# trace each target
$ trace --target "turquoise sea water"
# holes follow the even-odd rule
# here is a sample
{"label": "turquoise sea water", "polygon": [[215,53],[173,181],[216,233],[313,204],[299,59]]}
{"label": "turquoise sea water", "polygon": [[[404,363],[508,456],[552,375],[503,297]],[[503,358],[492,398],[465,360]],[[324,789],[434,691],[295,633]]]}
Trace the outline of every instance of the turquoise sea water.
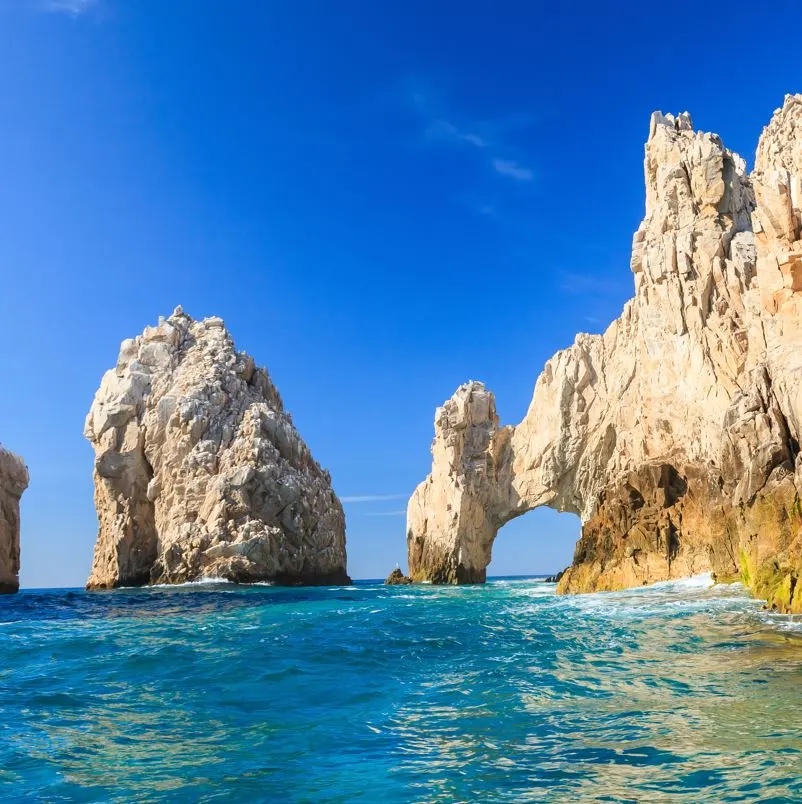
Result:
{"label": "turquoise sea water", "polygon": [[211,584],[87,594],[81,591],[26,592],[0,599],[0,800],[5,801],[267,801],[272,802],[777,801],[802,800],[802,646],[794,620],[768,614],[738,586],[715,586],[702,578],[623,593],[557,597],[550,583],[509,579],[472,587],[390,587],[365,583],[346,588],[239,587]]}

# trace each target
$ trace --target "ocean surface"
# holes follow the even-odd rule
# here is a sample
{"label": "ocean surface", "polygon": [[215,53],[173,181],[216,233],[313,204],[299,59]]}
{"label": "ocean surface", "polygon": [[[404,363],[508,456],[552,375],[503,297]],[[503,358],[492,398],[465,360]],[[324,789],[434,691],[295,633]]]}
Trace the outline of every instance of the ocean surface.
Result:
{"label": "ocean surface", "polygon": [[215,583],[91,594],[76,590],[30,591],[0,598],[0,801],[192,802],[255,801],[278,802],[781,801],[802,800],[802,622],[765,612],[739,585],[715,586],[705,577],[626,592],[566,597],[555,595],[555,585],[532,579],[500,579],[475,587],[387,587],[371,582],[343,588],[239,587]]}

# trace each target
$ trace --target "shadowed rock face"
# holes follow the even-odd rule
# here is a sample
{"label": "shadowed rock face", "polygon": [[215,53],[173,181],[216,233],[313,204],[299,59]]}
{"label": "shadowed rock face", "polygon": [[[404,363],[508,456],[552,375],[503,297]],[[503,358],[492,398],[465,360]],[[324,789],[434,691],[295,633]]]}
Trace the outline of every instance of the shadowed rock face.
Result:
{"label": "shadowed rock face", "polygon": [[403,574],[400,568],[395,568],[390,574],[385,581],[385,585],[407,585],[413,583],[411,579]]}
{"label": "shadowed rock face", "polygon": [[282,584],[346,584],[345,522],[342,506],[331,488],[330,477],[313,458],[297,431],[266,371],[255,366],[252,357],[237,351],[220,318],[195,321],[178,309],[169,318],[122,344],[116,368],[106,372],[86,421],[85,434],[95,448],[95,500],[100,526],[88,588],[108,588],[156,583],[180,583],[211,576],[237,582],[271,581]]}
{"label": "shadowed rock face", "polygon": [[0,446],[0,594],[17,592],[19,587],[20,553],[20,497],[29,484],[28,471],[23,461],[17,456]]}
{"label": "shadowed rock face", "polygon": [[483,582],[496,532],[507,521],[542,504],[579,515],[583,529],[572,564],[559,582],[560,592],[616,589],[711,570],[725,578],[741,577],[779,610],[802,611],[802,513],[798,499],[802,481],[799,445],[802,416],[802,96],[788,96],[760,138],[754,174],[747,176],[743,159],[724,148],[718,136],[693,131],[689,116],[653,115],[645,151],[646,215],[634,237],[631,263],[636,294],[603,335],[578,335],[573,346],[551,357],[537,381],[531,406],[517,427],[500,427],[492,394],[476,381],[463,386],[436,413],[432,472],[410,499],[407,521],[410,575],[416,580],[448,583]]}

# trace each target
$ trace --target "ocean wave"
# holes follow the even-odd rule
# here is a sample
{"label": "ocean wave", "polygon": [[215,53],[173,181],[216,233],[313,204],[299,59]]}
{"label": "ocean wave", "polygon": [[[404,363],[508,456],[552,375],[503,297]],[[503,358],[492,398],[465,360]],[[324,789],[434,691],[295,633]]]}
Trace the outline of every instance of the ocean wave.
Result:
{"label": "ocean wave", "polygon": [[[9,731],[0,745],[0,774],[6,800],[78,798],[109,801],[205,800],[216,789],[245,800],[259,799],[338,800],[401,802],[420,801],[637,800],[720,801],[754,797],[757,783],[781,800],[799,800],[798,688],[802,674],[802,620],[763,610],[741,585],[712,585],[708,575],[617,592],[564,596],[534,577],[470,587],[326,587],[249,589],[214,577],[180,585],[196,594],[145,594],[141,589],[20,596],[3,601],[4,627],[0,628],[0,701]],[[199,590],[223,587],[227,594],[205,594]]]}
{"label": "ocean wave", "polygon": [[[167,583],[153,584],[147,587],[137,587],[140,588],[156,588],[160,589],[167,588],[174,588],[178,589],[182,588],[215,585],[239,586],[228,579],[217,577],[205,577],[196,580],[173,584]],[[136,587],[121,587],[125,589],[138,588]]]}
{"label": "ocean wave", "polygon": [[698,574],[698,575],[657,582],[645,588],[658,589],[674,589],[678,590],[689,589],[706,589],[714,586],[715,582],[711,572]]}

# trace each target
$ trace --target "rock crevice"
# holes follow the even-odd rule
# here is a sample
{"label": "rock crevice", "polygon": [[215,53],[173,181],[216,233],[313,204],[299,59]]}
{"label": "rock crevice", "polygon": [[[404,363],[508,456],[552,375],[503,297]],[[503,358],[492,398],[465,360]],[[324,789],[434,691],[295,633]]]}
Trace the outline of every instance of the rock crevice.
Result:
{"label": "rock crevice", "polygon": [[[802,585],[795,584],[802,567],[799,440],[802,417],[802,134],[802,96],[788,96],[760,138],[754,172],[715,135],[694,131],[690,116],[653,114],[645,150],[646,214],[634,236],[631,262],[636,294],[602,335],[579,334],[573,346],[551,357],[537,381],[531,405],[520,425],[500,427],[492,394],[479,383],[463,385],[436,414],[432,472],[416,490],[408,506],[407,529],[410,575],[416,580],[456,583],[484,581],[496,532],[507,520],[542,505],[579,514],[583,530],[572,565],[560,580],[559,591],[570,592],[620,588],[710,570],[725,578],[741,577],[779,609],[802,611]],[[786,600],[790,588],[801,590],[799,597]]]}

